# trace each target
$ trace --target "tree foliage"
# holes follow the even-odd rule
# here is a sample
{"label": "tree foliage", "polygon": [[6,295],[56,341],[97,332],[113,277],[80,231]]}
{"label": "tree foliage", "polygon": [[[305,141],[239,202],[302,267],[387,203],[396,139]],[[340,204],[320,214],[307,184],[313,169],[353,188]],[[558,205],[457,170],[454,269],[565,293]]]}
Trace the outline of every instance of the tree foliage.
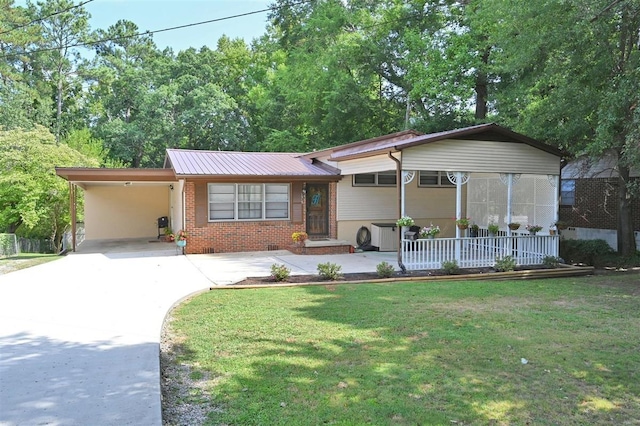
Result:
{"label": "tree foliage", "polygon": [[59,246],[62,235],[70,220],[69,205],[69,189],[67,183],[56,176],[55,167],[68,167],[97,166],[98,162],[83,155],[64,144],[57,144],[53,135],[43,127],[37,126],[32,130],[26,131],[19,129],[0,132],[0,197],[2,201],[0,213],[0,228],[5,232],[15,232],[22,235],[45,237],[51,238]]}

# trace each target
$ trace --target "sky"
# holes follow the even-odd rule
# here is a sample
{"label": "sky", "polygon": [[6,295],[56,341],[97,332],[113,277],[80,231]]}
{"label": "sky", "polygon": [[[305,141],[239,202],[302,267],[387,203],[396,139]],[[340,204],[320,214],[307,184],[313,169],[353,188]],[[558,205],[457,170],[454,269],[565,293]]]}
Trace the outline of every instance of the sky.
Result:
{"label": "sky", "polygon": [[[274,0],[94,0],[83,7],[91,14],[90,23],[92,30],[100,28],[105,30],[120,19],[124,19],[134,22],[141,31],[150,31],[231,16],[259,10],[267,9]],[[232,38],[241,37],[248,43],[265,33],[267,21],[268,11],[257,14],[155,34],[152,38],[160,50],[170,46],[175,53],[190,47],[199,48],[205,45],[215,49],[218,40],[223,34]],[[15,1],[15,5],[26,5],[26,0]],[[77,5],[81,0],[74,0]]]}

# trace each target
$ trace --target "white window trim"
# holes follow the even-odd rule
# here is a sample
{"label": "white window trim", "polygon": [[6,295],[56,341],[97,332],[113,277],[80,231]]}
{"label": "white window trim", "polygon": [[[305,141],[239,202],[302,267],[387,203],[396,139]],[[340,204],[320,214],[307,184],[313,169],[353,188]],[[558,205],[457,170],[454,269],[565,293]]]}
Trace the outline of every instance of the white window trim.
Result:
{"label": "white window trim", "polygon": [[[275,221],[285,221],[290,220],[291,204],[291,184],[287,183],[252,183],[249,182],[245,183],[207,183],[207,210],[208,222],[228,222]],[[238,205],[238,189],[239,185],[259,185],[262,187],[261,214],[261,218],[238,219],[239,212]],[[211,219],[211,204],[210,197],[212,185],[225,185],[229,186],[233,185],[234,189],[234,218],[216,219]],[[266,198],[266,186],[270,185],[287,186],[287,200],[286,217],[280,218],[266,218],[266,207],[267,203]]]}

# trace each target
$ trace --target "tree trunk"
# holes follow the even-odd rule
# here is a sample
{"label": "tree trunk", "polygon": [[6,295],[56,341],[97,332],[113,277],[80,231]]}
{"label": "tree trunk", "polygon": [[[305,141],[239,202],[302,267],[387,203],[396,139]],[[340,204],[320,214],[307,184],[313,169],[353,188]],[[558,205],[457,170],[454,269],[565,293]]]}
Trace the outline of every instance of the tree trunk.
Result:
{"label": "tree trunk", "polygon": [[476,97],[475,118],[477,121],[481,121],[485,119],[487,115],[488,82],[487,74],[485,70],[487,66],[490,52],[490,48],[486,48],[482,53],[481,62],[482,64],[476,75],[476,82],[475,87]]}
{"label": "tree trunk", "polygon": [[627,185],[630,173],[629,167],[619,164],[618,165],[619,172],[618,187],[618,219],[617,240],[618,252],[625,256],[631,255],[635,253],[636,247],[631,208],[629,195]]}

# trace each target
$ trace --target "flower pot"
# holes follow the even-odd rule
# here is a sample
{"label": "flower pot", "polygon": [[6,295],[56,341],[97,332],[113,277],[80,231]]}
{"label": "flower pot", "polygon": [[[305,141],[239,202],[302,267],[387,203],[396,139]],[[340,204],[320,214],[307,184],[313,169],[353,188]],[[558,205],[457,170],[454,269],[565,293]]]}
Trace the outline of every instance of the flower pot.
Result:
{"label": "flower pot", "polygon": [[469,231],[469,237],[474,238],[478,237],[479,230],[474,228],[470,228]]}
{"label": "flower pot", "polygon": [[508,226],[510,230],[515,230],[519,229],[520,225],[521,224],[509,224]]}
{"label": "flower pot", "polygon": [[549,235],[556,235],[556,230],[551,229],[550,231],[549,229]]}
{"label": "flower pot", "polygon": [[463,230],[464,230],[468,229],[469,225],[459,224],[457,224],[458,229]]}
{"label": "flower pot", "polygon": [[531,236],[535,236],[537,233],[537,231],[529,231],[529,232]]}
{"label": "flower pot", "polygon": [[176,240],[176,245],[179,247],[185,247],[187,242],[186,240],[178,240],[177,242]]}

